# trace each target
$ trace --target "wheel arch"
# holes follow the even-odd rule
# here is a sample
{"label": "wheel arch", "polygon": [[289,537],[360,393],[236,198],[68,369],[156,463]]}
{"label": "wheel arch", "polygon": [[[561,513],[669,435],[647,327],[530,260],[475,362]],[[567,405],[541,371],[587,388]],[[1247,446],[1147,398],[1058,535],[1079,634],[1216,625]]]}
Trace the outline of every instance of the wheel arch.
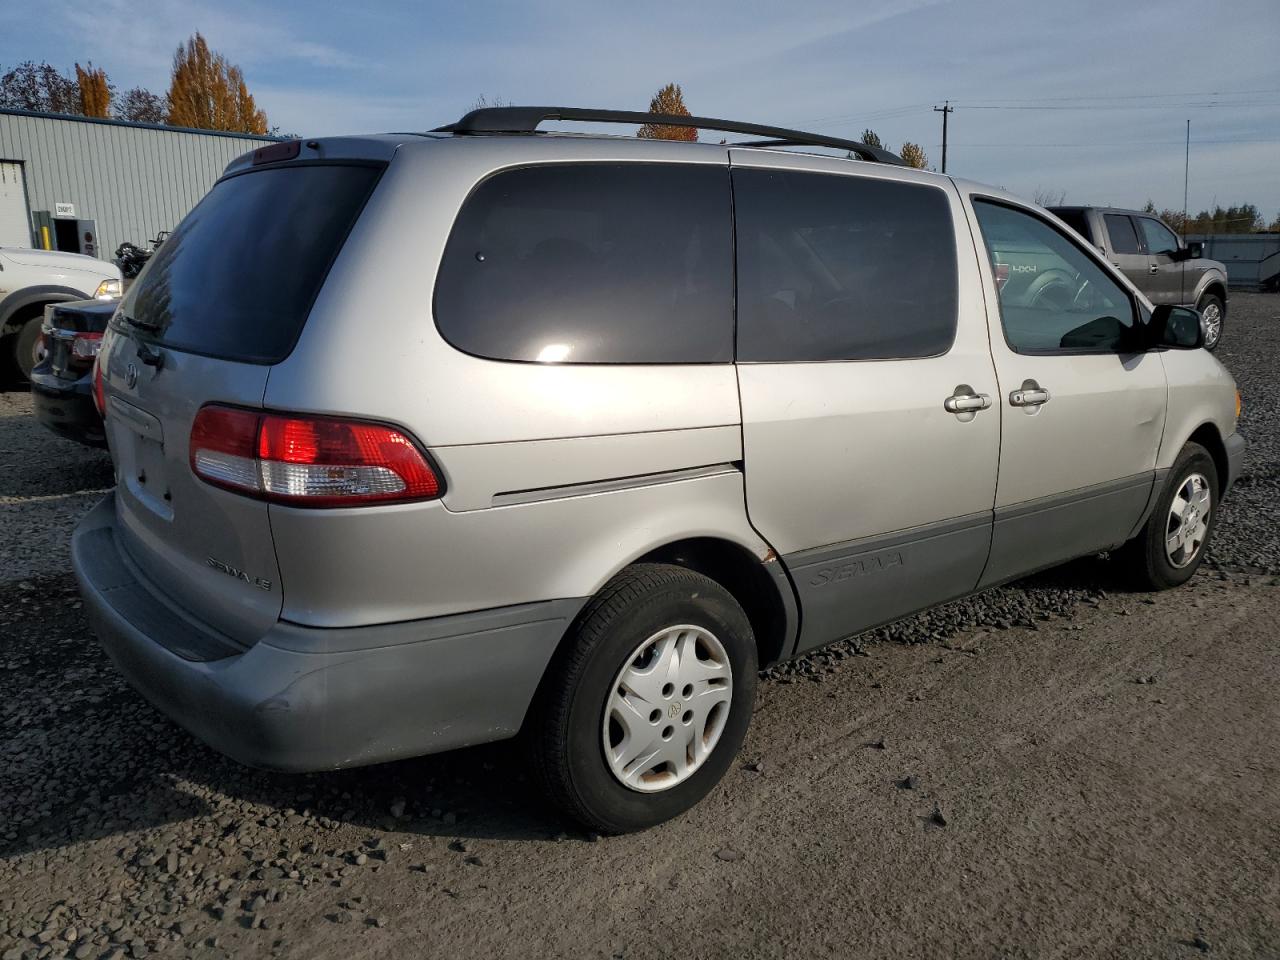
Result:
{"label": "wheel arch", "polygon": [[57,285],[40,285],[32,287],[25,287],[10,294],[0,301],[0,336],[8,336],[17,333],[35,307],[40,310],[52,303],[89,299],[89,295],[69,287]]}
{"label": "wheel arch", "polygon": [[786,658],[794,647],[799,627],[799,611],[794,588],[782,563],[771,551],[767,559],[761,560],[744,547],[729,540],[713,537],[694,537],[671,542],[651,550],[633,562],[667,563],[693,570],[715,581],[727,590],[743,608],[753,628],[761,668]]}
{"label": "wheel arch", "polygon": [[1229,476],[1229,461],[1224,441],[1216,425],[1209,420],[1197,426],[1188,437],[1186,442],[1194,442],[1205,448],[1209,453],[1213,461],[1218,474],[1219,492]]}
{"label": "wheel arch", "polygon": [[1209,276],[1208,282],[1204,283],[1195,296],[1195,303],[1197,307],[1204,295],[1211,294],[1218,297],[1222,303],[1222,310],[1224,318],[1227,311],[1227,285],[1225,280],[1214,274]]}

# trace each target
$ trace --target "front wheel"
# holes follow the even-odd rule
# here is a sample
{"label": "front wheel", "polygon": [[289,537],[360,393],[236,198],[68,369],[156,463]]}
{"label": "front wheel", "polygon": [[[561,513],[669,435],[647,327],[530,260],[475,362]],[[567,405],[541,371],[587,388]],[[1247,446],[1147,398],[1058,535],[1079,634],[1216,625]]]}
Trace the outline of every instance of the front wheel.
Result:
{"label": "front wheel", "polygon": [[545,675],[531,719],[530,732],[536,770],[552,802],[589,828],[604,833],[623,833],[647,828],[682,814],[703,798],[725,774],[744,740],[752,712],[758,666],[755,642],[747,617],[731,595],[710,578],[678,566],[638,563],[619,574],[587,605]]}
{"label": "front wheel", "polygon": [[1224,326],[1226,309],[1223,300],[1215,294],[1207,293],[1201,297],[1197,307],[1205,323],[1205,336],[1204,347],[1209,351],[1215,350],[1220,342]]}
{"label": "front wheel", "polygon": [[19,372],[24,380],[29,380],[33,369],[43,357],[43,348],[40,335],[42,321],[41,317],[35,317],[25,322],[14,339],[14,357]]}
{"label": "front wheel", "polygon": [[1192,577],[1202,562],[1216,521],[1219,480],[1213,459],[1205,448],[1189,441],[1181,452],[1151,515],[1140,533],[1116,554],[1123,566],[1138,589],[1161,590],[1181,585]]}

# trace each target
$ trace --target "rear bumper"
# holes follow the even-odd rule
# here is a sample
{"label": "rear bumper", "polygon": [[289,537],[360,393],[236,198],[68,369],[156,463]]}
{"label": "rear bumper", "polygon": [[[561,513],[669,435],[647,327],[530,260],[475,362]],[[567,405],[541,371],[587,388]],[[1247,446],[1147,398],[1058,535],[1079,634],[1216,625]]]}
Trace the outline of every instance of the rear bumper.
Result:
{"label": "rear bumper", "polygon": [[106,440],[103,421],[94,404],[91,378],[87,376],[73,381],[62,379],[51,373],[43,373],[36,369],[30,377],[33,406],[36,418],[44,426],[61,436],[89,446],[106,447]]}
{"label": "rear bumper", "polygon": [[72,540],[73,563],[91,626],[123,676],[150,702],[203,741],[246,765],[297,772],[363,765],[507,738],[518,732],[537,685],[559,641],[585,600],[558,600],[405,623],[341,629],[308,628],[280,621],[246,650],[217,639],[152,590],[116,544],[114,494],[107,495],[77,527]]}
{"label": "rear bumper", "polygon": [[1238,433],[1234,433],[1226,438],[1224,442],[1228,464],[1228,474],[1223,489],[1223,494],[1229,491],[1239,477],[1242,469],[1246,447],[1246,439]]}

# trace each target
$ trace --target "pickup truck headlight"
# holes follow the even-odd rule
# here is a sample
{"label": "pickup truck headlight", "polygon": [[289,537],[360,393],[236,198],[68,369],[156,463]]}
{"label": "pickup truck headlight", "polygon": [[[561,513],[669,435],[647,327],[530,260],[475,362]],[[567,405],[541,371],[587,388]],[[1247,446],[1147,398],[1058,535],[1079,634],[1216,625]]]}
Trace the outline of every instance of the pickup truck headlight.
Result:
{"label": "pickup truck headlight", "polygon": [[108,279],[101,282],[98,286],[94,294],[95,299],[109,300],[122,296],[122,281],[118,279]]}

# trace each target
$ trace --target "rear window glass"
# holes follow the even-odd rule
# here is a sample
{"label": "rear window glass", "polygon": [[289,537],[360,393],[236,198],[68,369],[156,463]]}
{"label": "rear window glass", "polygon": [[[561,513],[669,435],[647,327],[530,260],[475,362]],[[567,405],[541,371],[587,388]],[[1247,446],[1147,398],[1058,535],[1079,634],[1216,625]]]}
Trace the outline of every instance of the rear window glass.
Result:
{"label": "rear window glass", "polygon": [[634,163],[531,166],[497,174],[482,182],[465,202],[446,245],[435,293],[435,318],[442,336],[457,349],[486,358],[521,361],[583,363],[718,363],[732,360],[733,314],[733,273],[730,198],[727,170],[717,166]]}
{"label": "rear window glass", "polygon": [[957,270],[955,236],[948,199],[938,188],[864,177],[741,168],[733,173],[738,259],[738,359],[744,361],[819,361],[918,358],[946,353],[955,337],[957,311]]}
{"label": "rear window glass", "polygon": [[124,299],[120,312],[153,334],[157,341],[176,349],[238,361],[272,363],[282,360],[295,343],[325,276],[380,175],[382,166],[308,165],[258,170],[219,181],[161,246]]}

